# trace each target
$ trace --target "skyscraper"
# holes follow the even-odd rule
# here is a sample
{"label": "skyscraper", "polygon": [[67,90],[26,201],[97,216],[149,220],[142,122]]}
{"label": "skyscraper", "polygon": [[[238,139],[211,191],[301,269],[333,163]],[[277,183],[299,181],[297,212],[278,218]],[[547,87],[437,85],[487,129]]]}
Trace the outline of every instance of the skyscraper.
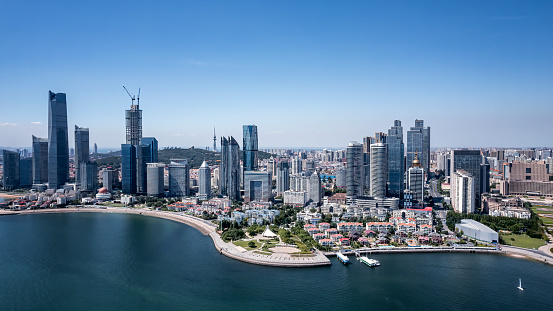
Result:
{"label": "skyscraper", "polygon": [[346,192],[348,197],[355,198],[364,194],[364,162],[363,145],[356,142],[350,142],[347,148],[346,155],[347,166],[346,169]]}
{"label": "skyscraper", "polygon": [[93,153],[96,154],[98,153],[98,148],[96,143],[94,143],[93,149]]}
{"label": "skyscraper", "polygon": [[424,127],[424,120],[415,120],[415,127],[411,127],[409,131],[407,131],[407,146],[406,163],[412,163],[414,159],[416,153],[418,153],[421,164],[424,169],[427,175],[429,171],[430,161],[430,127]]}
{"label": "skyscraper", "polygon": [[221,155],[220,194],[227,196],[231,200],[240,200],[240,163],[239,146],[236,140],[232,136],[228,138],[222,137],[221,140]]}
{"label": "skyscraper", "polygon": [[425,174],[423,169],[418,158],[418,154],[416,154],[414,159],[408,171],[407,178],[407,187],[412,195],[411,199],[413,200],[414,204],[419,207],[423,207],[424,201],[424,182]]}
{"label": "skyscraper", "polygon": [[401,198],[404,189],[404,174],[405,170],[404,163],[404,153],[403,130],[400,120],[394,120],[394,126],[389,129],[387,138],[388,156],[388,192],[389,196],[394,197]]}
{"label": "skyscraper", "polygon": [[388,174],[387,163],[388,159],[387,154],[387,145],[384,143],[376,143],[370,145],[370,186],[371,196],[378,198],[386,198],[386,187]]}
{"label": "skyscraper", "polygon": [[302,168],[302,160],[296,157],[291,160],[291,174],[295,175],[299,174],[303,171]]}
{"label": "skyscraper", "polygon": [[243,163],[244,171],[258,171],[258,141],[257,126],[253,125],[243,125]]}
{"label": "skyscraper", "polygon": [[216,139],[215,128],[214,126],[214,130],[213,143],[213,152],[216,152],[217,151],[216,146]]}
{"label": "skyscraper", "polygon": [[20,182],[20,156],[19,152],[11,151],[5,149],[2,150],[3,162],[3,186],[5,190],[13,190],[19,188]]}
{"label": "skyscraper", "polygon": [[[451,150],[451,172],[452,174],[459,170],[463,170],[467,173],[473,178],[475,198],[475,206],[479,206],[480,202],[480,173],[481,155],[479,150]],[[452,189],[454,186],[452,183]]]}
{"label": "skyscraper", "polygon": [[319,173],[316,171],[314,172],[313,172],[309,178],[308,187],[308,200],[311,200],[313,203],[318,205],[321,201],[322,197],[322,192],[321,181]]}
{"label": "skyscraper", "polygon": [[32,186],[32,158],[28,157],[26,158],[20,158],[20,187],[26,188]]}
{"label": "skyscraper", "polygon": [[277,189],[277,195],[282,196],[284,195],[284,192],[290,189],[290,172],[289,163],[287,159],[283,159],[277,163],[277,170],[276,174],[277,178],[276,183]]}
{"label": "skyscraper", "polygon": [[139,109],[139,104],[135,105],[131,104],[130,110],[125,110],[126,128],[126,144],[137,145],[141,144],[142,136],[142,110]]}
{"label": "skyscraper", "polygon": [[136,147],[131,144],[121,144],[121,165],[122,187],[122,192],[125,194],[137,194],[137,166]]}
{"label": "skyscraper", "polygon": [[160,196],[164,194],[164,170],[165,164],[161,163],[147,163],[147,190],[146,192],[148,196]]}
{"label": "skyscraper", "polygon": [[79,126],[75,125],[75,163],[74,161],[75,167],[75,179],[76,183],[80,185],[81,183],[80,171],[80,167],[81,163],[89,161],[89,129],[87,128],[77,127]]}
{"label": "skyscraper", "polygon": [[151,162],[158,162],[158,142],[156,138],[154,137],[143,137],[141,140],[141,144],[144,145],[148,146],[149,152],[150,154]]}
{"label": "skyscraper", "polygon": [[456,169],[452,175],[451,182],[451,200],[452,206],[455,211],[459,213],[472,213],[475,211],[476,203],[476,190],[475,179],[473,175],[466,171],[462,169]]}
{"label": "skyscraper", "polygon": [[199,183],[199,187],[198,196],[200,200],[206,200],[210,198],[211,196],[211,171],[206,161],[203,161],[203,162],[199,169],[198,175]]}
{"label": "skyscraper", "polygon": [[158,162],[153,162],[152,157],[152,152],[150,145],[138,145],[134,147],[136,151],[136,184],[137,182],[136,189],[137,193],[147,193],[147,171],[148,163],[156,163]]}
{"label": "skyscraper", "polygon": [[79,173],[80,179],[79,183],[81,191],[88,191],[92,192],[96,190],[98,183],[98,168],[96,162],[88,161],[84,161],[86,162],[81,162],[80,169],[80,175]]}
{"label": "skyscraper", "polygon": [[42,184],[48,182],[48,139],[41,138],[32,136],[32,164],[33,180],[33,184]]}
{"label": "skyscraper", "polygon": [[244,174],[244,202],[249,202],[258,200],[267,202],[271,197],[271,190],[272,184],[271,175],[267,172],[250,171],[246,171]]}
{"label": "skyscraper", "polygon": [[190,195],[190,182],[189,165],[187,159],[172,159],[168,167],[169,181],[169,196],[176,197],[186,196]]}
{"label": "skyscraper", "polygon": [[48,115],[48,188],[57,189],[68,181],[69,177],[69,156],[68,135],[67,114],[66,93],[54,93],[49,90]]}

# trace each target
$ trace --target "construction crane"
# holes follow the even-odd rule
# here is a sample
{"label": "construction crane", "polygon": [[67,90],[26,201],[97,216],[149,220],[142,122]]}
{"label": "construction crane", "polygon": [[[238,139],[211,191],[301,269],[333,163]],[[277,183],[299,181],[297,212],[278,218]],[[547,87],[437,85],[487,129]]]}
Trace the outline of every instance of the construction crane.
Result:
{"label": "construction crane", "polygon": [[135,96],[130,94],[130,93],[126,88],[124,85],[123,87],[131,99],[132,101],[132,105],[134,105]]}

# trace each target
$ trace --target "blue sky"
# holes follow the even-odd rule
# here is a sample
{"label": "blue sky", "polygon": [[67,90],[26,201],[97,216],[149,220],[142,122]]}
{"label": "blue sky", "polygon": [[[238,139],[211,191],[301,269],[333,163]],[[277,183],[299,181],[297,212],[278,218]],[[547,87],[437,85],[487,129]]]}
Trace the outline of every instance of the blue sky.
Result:
{"label": "blue sky", "polygon": [[90,128],[91,143],[97,142],[100,147],[115,147],[124,142],[124,111],[131,103],[122,85],[135,92],[141,87],[144,136],[155,136],[161,146],[211,146],[214,125],[218,135],[233,135],[241,142],[243,124],[258,125],[260,147],[341,147],[379,131],[387,131],[395,119],[401,120],[406,131],[418,117],[432,128],[432,146],[552,146],[553,125],[553,1],[153,1],[4,1],[0,3],[0,146],[30,146],[32,135],[47,137],[47,90],[67,93],[70,129],[77,125]]}

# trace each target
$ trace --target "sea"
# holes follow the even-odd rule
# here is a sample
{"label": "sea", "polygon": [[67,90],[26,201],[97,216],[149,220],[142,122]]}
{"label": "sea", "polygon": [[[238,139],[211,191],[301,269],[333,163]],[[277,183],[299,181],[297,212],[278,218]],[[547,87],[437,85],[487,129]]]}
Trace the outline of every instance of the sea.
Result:
{"label": "sea", "polygon": [[[0,310],[551,310],[553,305],[553,267],[539,262],[493,254],[381,254],[370,256],[380,261],[381,267],[370,268],[351,257],[351,265],[345,266],[331,256],[332,266],[312,268],[283,268],[254,265],[227,258],[216,251],[210,238],[191,227],[174,221],[138,215],[102,213],[67,213],[0,216]],[[521,278],[524,291],[516,289]]]}

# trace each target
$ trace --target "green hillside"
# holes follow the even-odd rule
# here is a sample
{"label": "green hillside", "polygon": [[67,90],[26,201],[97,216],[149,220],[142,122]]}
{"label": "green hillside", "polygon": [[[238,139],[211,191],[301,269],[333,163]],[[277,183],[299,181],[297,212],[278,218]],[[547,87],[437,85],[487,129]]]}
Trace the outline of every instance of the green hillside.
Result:
{"label": "green hillside", "polygon": [[[188,148],[190,149],[174,148],[172,149],[164,149],[159,151],[158,154],[159,162],[168,164],[171,159],[187,159],[190,164],[192,169],[199,168],[204,160],[211,166],[220,164],[220,152],[214,152],[202,149]],[[119,168],[121,164],[120,156],[109,156],[95,161],[99,167],[106,167]],[[265,152],[259,151],[259,159],[265,159],[271,157],[272,155]]]}

